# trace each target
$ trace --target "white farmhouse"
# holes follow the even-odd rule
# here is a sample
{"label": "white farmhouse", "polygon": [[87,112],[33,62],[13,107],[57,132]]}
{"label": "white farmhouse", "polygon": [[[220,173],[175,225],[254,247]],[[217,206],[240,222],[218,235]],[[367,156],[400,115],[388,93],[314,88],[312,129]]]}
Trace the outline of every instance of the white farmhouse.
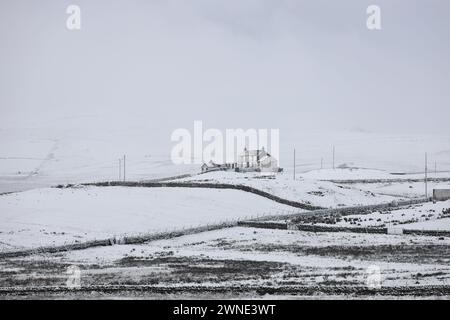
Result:
{"label": "white farmhouse", "polygon": [[204,173],[214,171],[224,171],[247,172],[282,172],[283,169],[278,167],[278,163],[277,159],[265,151],[264,148],[256,150],[248,150],[246,147],[243,152],[238,156],[238,161],[233,163],[217,164],[210,160],[208,163],[203,163],[201,167],[201,172]]}
{"label": "white farmhouse", "polygon": [[225,164],[216,164],[211,160],[207,163],[203,163],[201,167],[202,174],[203,173],[213,171],[215,171],[226,170],[230,168]]}
{"label": "white farmhouse", "polygon": [[263,149],[265,148],[254,150],[249,150],[245,148],[242,154],[239,156],[237,166],[239,170],[246,171],[278,171],[278,161],[272,156]]}

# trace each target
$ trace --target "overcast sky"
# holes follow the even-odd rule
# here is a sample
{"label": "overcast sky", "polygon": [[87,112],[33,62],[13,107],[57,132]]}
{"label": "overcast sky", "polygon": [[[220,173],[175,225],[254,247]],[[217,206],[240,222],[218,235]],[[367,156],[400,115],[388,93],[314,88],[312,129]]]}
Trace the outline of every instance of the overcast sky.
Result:
{"label": "overcast sky", "polygon": [[[194,120],[203,120],[206,127],[235,128],[362,129],[372,131],[384,131],[450,133],[450,0],[371,0],[324,1],[312,0],[183,0],[174,1],[152,0],[75,0],[71,1],[0,0],[0,127],[13,127],[71,125],[71,118],[100,120],[112,126],[119,123],[126,127],[141,125],[168,131],[181,127],[191,128]],[[366,28],[366,9],[372,3],[381,7],[382,30],[372,32]],[[75,3],[81,7],[81,31],[69,31],[66,27],[66,7]]]}

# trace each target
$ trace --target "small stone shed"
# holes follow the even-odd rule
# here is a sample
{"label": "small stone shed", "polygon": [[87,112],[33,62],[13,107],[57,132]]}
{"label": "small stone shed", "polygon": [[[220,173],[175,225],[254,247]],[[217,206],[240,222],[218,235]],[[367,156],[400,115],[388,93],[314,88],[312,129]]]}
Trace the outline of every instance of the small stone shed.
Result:
{"label": "small stone shed", "polygon": [[433,189],[433,199],[437,201],[442,201],[449,200],[450,198],[450,186],[446,187],[445,187],[437,189]]}

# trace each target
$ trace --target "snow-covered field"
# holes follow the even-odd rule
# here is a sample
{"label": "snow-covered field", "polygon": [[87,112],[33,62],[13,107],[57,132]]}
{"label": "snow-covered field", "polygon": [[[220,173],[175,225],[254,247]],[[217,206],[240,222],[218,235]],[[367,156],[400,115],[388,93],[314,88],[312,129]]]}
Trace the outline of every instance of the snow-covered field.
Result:
{"label": "snow-covered field", "polygon": [[300,178],[310,179],[325,180],[348,180],[371,179],[391,179],[397,177],[384,170],[367,169],[355,168],[337,168],[333,169],[330,169],[317,169],[301,173],[299,175]]}
{"label": "snow-covered field", "polygon": [[448,211],[450,208],[450,200],[434,203],[430,202],[390,211],[386,210],[382,210],[364,215],[350,215],[340,218],[340,221],[336,222],[335,226],[344,227],[394,227],[406,229],[443,230],[450,231],[449,217],[450,213],[443,213],[444,210]]}
{"label": "snow-covered field", "polygon": [[[200,164],[176,166],[170,159],[170,132],[147,131],[142,127],[113,129],[97,128],[98,118],[91,127],[53,130],[31,129],[19,132],[0,129],[0,192],[29,191],[0,195],[0,251],[13,251],[41,246],[60,245],[92,240],[169,231],[270,214],[284,214],[301,211],[253,194],[236,190],[173,188],[85,187],[61,189],[47,187],[59,184],[117,180],[119,172],[118,159],[127,154],[127,181],[135,181],[162,178],[200,171]],[[340,233],[313,233],[296,231],[243,228],[230,228],[137,245],[117,245],[43,256],[38,255],[0,262],[3,272],[21,262],[23,269],[8,274],[2,285],[23,285],[28,278],[33,286],[39,284],[38,274],[44,273],[43,282],[60,285],[65,276],[55,275],[55,270],[65,273],[67,264],[83,265],[83,281],[88,284],[134,283],[167,286],[191,285],[216,286],[273,286],[288,288],[292,285],[329,286],[333,290],[341,286],[366,286],[367,268],[374,265],[381,269],[384,286],[447,285],[449,280],[448,256],[449,238],[413,236]],[[423,196],[423,183],[402,182],[357,184],[338,184],[326,180],[394,179],[419,179],[423,177],[423,154],[427,150],[431,169],[436,161],[438,172],[429,177],[450,177],[450,136],[409,136],[354,132],[335,134],[296,134],[280,131],[280,165],[285,172],[269,177],[256,173],[214,172],[173,180],[247,185],[283,198],[328,208],[385,203]],[[450,201],[412,206],[391,211],[349,216],[335,224],[345,226],[400,226],[404,228],[449,230],[450,218],[438,219],[441,211],[450,206]],[[297,154],[297,177],[293,180],[292,148],[295,144]],[[336,169],[331,169],[331,144],[336,146]],[[441,187],[449,184],[429,182],[429,190],[437,186]],[[432,253],[421,256],[425,247]],[[323,170],[319,168],[323,157]]]}
{"label": "snow-covered field", "polygon": [[[348,284],[355,286],[366,286],[367,268],[375,266],[379,268],[383,287],[390,286],[440,285],[449,283],[450,269],[447,256],[440,257],[441,263],[437,263],[439,257],[422,260],[409,251],[415,247],[435,245],[437,249],[446,250],[450,244],[449,238],[437,242],[433,237],[337,233],[316,233],[293,231],[246,228],[237,227],[153,242],[145,245],[130,245],[95,248],[63,254],[62,262],[78,265],[97,264],[104,266],[103,270],[87,270],[85,276],[89,282],[89,277],[101,274],[114,273],[118,282],[130,279],[129,272],[134,273],[132,279],[161,276],[160,285],[180,285],[181,283],[164,283],[164,279],[171,270],[164,259],[175,265],[179,259],[189,266],[190,270],[185,272],[190,275],[181,281],[185,284],[189,282],[195,269],[205,270],[202,277],[209,277],[212,270],[217,270],[217,281],[202,281],[202,286],[215,286],[224,284],[222,277],[230,276],[231,271],[226,269],[227,265],[231,264],[235,270],[245,263],[251,263],[254,269],[253,276],[246,275],[244,280],[237,270],[232,279],[226,279],[226,285],[264,285],[270,282],[274,285],[299,285],[308,286]],[[268,269],[262,278],[258,278],[259,268],[254,268],[260,264],[267,264],[272,267],[278,263],[276,271]],[[136,267],[122,269],[121,260],[141,262],[142,266],[139,273]],[[151,260],[160,261],[158,266],[153,264]],[[395,255],[391,250],[397,250]]]}
{"label": "snow-covered field", "polygon": [[[170,140],[171,132],[151,129],[145,121],[138,122],[132,127],[123,127],[110,125],[105,117],[86,117],[63,119],[57,122],[35,123],[33,127],[17,129],[0,128],[0,193],[23,190],[63,183],[92,182],[94,180],[111,180],[118,179],[119,169],[118,159],[127,154],[127,176],[129,180],[143,180],[199,172],[201,164],[174,165],[171,160],[171,150],[175,143]],[[288,176],[293,172],[292,157],[293,145],[296,149],[296,171],[299,177],[315,179],[374,178],[387,178],[391,172],[410,173],[423,173],[423,152],[428,151],[430,171],[434,171],[434,163],[437,164],[438,175],[450,177],[450,137],[445,135],[405,135],[349,131],[335,132],[305,132],[280,129],[280,165]],[[328,170],[332,167],[331,146],[336,146],[336,167],[343,166],[354,168],[366,168],[362,170]],[[186,123],[185,128],[190,129],[193,123]],[[320,170],[322,160],[324,170]]]}
{"label": "snow-covered field", "polygon": [[[419,179],[424,180],[425,176],[424,173],[411,173],[399,174],[393,173],[383,170],[356,168],[348,167],[350,168],[321,169],[313,170],[301,173],[297,176],[301,177],[299,178],[325,180],[334,180],[338,181],[343,180],[398,180]],[[450,178],[450,172],[432,172],[429,168],[428,177],[429,179],[438,178]]]}
{"label": "snow-covered field", "polygon": [[[411,241],[426,245],[435,243],[435,238],[427,236],[411,236],[372,234],[336,233],[324,232],[317,233],[298,231],[291,231],[272,229],[261,229],[237,227],[205,232],[193,235],[188,235],[170,239],[154,241],[143,245],[130,245],[92,248],[80,251],[73,251],[65,255],[71,260],[82,260],[86,262],[95,262],[101,260],[106,264],[122,257],[136,247],[140,250],[133,250],[137,255],[141,253],[144,255],[157,252],[163,248],[170,248],[177,254],[208,253],[209,257],[213,252],[217,260],[221,257],[229,259],[246,259],[253,253],[246,250],[231,253],[217,249],[215,244],[224,239],[230,239],[229,246],[239,242],[247,247],[253,245],[263,247],[267,245],[275,245],[286,246],[293,245],[308,248],[324,248],[335,245],[346,246],[356,245],[360,246],[393,245],[406,244]],[[282,260],[271,257],[270,252],[260,253],[259,260],[268,261],[280,261],[294,263],[299,258],[294,254],[287,256]],[[438,243],[450,246],[450,238],[446,238]],[[187,252],[187,247],[193,251]]]}
{"label": "snow-covered field", "polygon": [[423,230],[441,230],[450,231],[450,218],[444,218],[442,219],[431,220],[425,221],[421,221],[413,223],[409,223],[401,226],[406,229]]}
{"label": "snow-covered field", "polygon": [[400,198],[387,195],[383,195],[375,194],[369,191],[364,191],[351,185],[338,185],[331,182],[307,178],[293,180],[292,176],[285,173],[268,176],[258,173],[237,173],[233,172],[215,171],[187,178],[179,179],[175,181],[213,183],[223,183],[247,185],[290,200],[309,203],[318,206],[329,208],[345,206],[366,205],[386,203]]}
{"label": "snow-covered field", "polygon": [[58,245],[96,239],[106,239],[114,236],[133,235],[166,231],[222,222],[237,219],[244,219],[263,214],[272,214],[292,212],[293,208],[282,205],[262,197],[249,193],[233,190],[170,188],[86,187],[69,189],[45,188],[0,196],[0,250],[14,250],[39,246]]}
{"label": "snow-covered field", "polygon": [[80,128],[71,130],[23,130],[19,132],[10,130],[0,130],[0,193],[26,190],[43,187],[48,187],[61,184],[113,180],[119,180],[119,160],[126,154],[126,175],[128,180],[138,180],[155,179],[189,173],[196,173],[199,169],[199,165],[174,165],[170,158],[170,134],[165,141],[161,141],[166,147],[161,147],[151,136],[155,133],[150,130],[132,128],[104,130],[92,128],[84,130]]}
{"label": "snow-covered field", "polygon": [[[375,193],[399,197],[414,198],[423,198],[425,195],[425,187],[424,182],[390,182],[388,183],[367,183],[369,184],[359,183],[353,184],[350,186],[363,190],[370,191]],[[428,190],[428,196],[432,196],[432,190],[435,188],[447,188],[450,186],[450,182],[437,182],[429,181],[427,186]]]}

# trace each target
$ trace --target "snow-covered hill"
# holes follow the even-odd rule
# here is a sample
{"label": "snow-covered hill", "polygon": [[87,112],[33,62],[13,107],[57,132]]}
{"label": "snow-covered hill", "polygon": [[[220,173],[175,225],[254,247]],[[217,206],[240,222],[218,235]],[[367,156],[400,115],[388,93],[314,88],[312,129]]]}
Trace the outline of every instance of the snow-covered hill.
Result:
{"label": "snow-covered hill", "polygon": [[[196,172],[200,171],[200,164],[182,165],[174,165],[170,158],[171,150],[175,143],[170,141],[171,130],[164,131],[152,129],[150,125],[138,124],[132,127],[110,126],[104,118],[94,117],[68,122],[43,124],[35,128],[21,129],[0,129],[0,193],[54,185],[60,183],[72,183],[119,179],[119,158],[127,155],[127,180],[145,180]],[[424,161],[424,152],[428,151],[429,169],[433,174],[435,165],[440,176],[450,176],[450,136],[442,135],[409,135],[360,132],[338,132],[304,133],[280,128],[280,165],[289,176],[293,170],[293,148],[296,147],[296,171],[299,176],[315,179],[332,179],[342,177],[344,171],[352,178],[384,178],[392,172],[423,173]],[[354,169],[342,171],[330,170],[332,166],[332,145],[335,145],[335,165]],[[189,129],[193,124],[188,123],[184,126]]]}
{"label": "snow-covered hill", "polygon": [[39,246],[57,245],[97,239],[107,239],[114,236],[170,231],[239,219],[246,219],[264,214],[285,214],[294,210],[301,211],[250,193],[233,190],[169,188],[86,187],[82,188],[68,189],[46,188],[0,196],[0,250],[14,250]]}
{"label": "snow-covered hill", "polygon": [[301,202],[306,202],[316,206],[331,208],[346,206],[367,205],[385,203],[401,198],[388,195],[375,194],[369,191],[354,187],[350,185],[339,185],[331,182],[314,179],[305,179],[299,178],[295,180],[288,174],[279,174],[267,176],[257,173],[241,173],[217,171],[186,178],[178,179],[176,181],[208,183],[224,183],[250,186],[289,200]]}

